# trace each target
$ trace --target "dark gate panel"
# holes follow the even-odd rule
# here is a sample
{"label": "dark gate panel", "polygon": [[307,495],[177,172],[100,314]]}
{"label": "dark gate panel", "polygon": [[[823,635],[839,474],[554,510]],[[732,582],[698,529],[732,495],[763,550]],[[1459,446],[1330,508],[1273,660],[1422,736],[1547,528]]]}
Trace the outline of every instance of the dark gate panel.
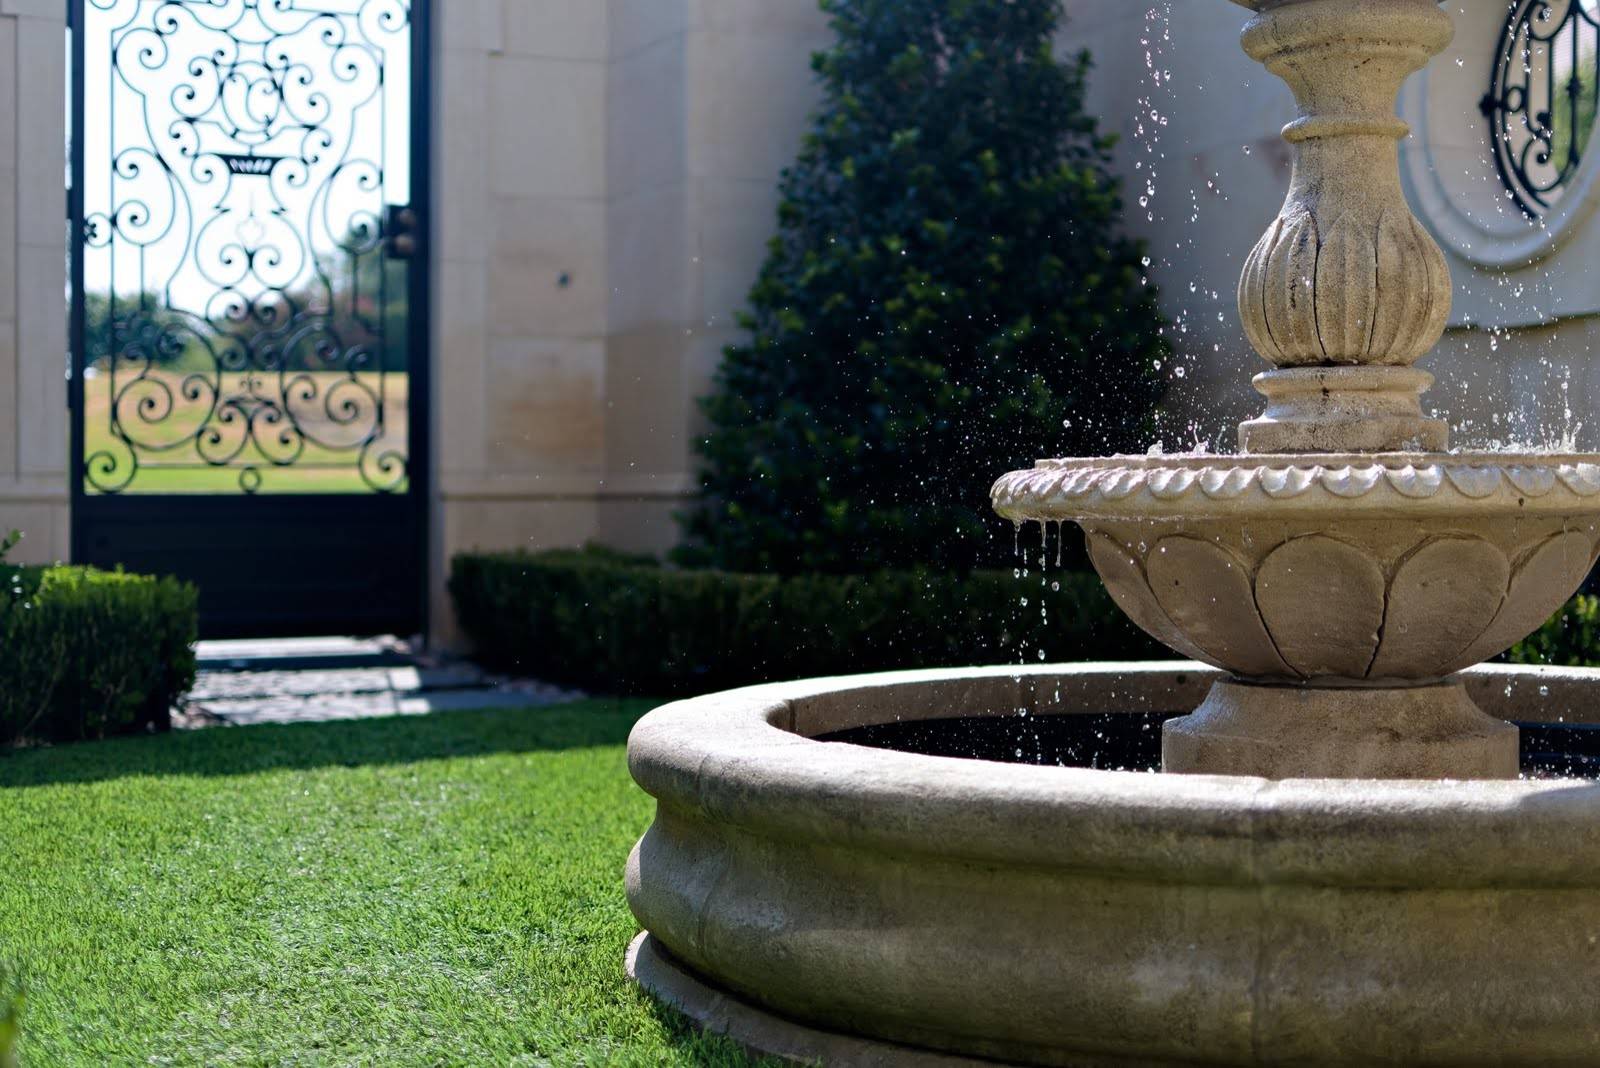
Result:
{"label": "dark gate panel", "polygon": [[418,574],[414,546],[405,532],[412,518],[405,498],[381,498],[356,509],[331,509],[329,501],[297,496],[258,499],[190,497],[114,499],[89,497],[84,503],[88,512],[74,521],[84,533],[82,559],[103,566],[122,565],[149,573],[179,575],[199,585],[205,637],[254,637],[305,634],[412,634],[421,628],[419,593],[411,577]]}
{"label": "dark gate panel", "polygon": [[184,576],[202,587],[202,631],[208,636],[423,630],[425,620],[426,335],[427,11],[424,0],[71,0],[74,51],[72,407],[74,557],[83,562]]}

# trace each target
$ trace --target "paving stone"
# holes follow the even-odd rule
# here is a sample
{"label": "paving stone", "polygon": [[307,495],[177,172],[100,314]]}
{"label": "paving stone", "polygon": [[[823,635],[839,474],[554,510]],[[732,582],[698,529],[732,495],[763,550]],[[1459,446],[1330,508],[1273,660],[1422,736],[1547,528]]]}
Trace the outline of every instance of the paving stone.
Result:
{"label": "paving stone", "polygon": [[485,674],[474,665],[455,665],[441,668],[364,668],[287,671],[202,671],[191,694],[190,701],[328,694],[401,693],[481,687],[485,685]]}
{"label": "paving stone", "polygon": [[536,707],[578,699],[582,694],[531,680],[516,680],[489,676],[475,665],[463,661],[426,662],[405,653],[411,664],[364,663],[363,656],[399,657],[404,649],[389,640],[295,639],[269,642],[201,642],[201,667],[193,690],[174,716],[174,724],[188,728],[225,725],[322,722],[490,708]]}
{"label": "paving stone", "polygon": [[[198,712],[224,724],[240,726],[267,723],[319,722],[382,717],[396,715],[396,703],[393,694],[338,694],[208,701],[199,703]],[[191,713],[197,710],[191,705]]]}
{"label": "paving stone", "polygon": [[202,641],[196,645],[197,660],[202,670],[267,670],[275,668],[288,670],[375,667],[406,665],[414,659],[413,652],[407,644],[395,638],[361,638],[327,637],[289,639]]}

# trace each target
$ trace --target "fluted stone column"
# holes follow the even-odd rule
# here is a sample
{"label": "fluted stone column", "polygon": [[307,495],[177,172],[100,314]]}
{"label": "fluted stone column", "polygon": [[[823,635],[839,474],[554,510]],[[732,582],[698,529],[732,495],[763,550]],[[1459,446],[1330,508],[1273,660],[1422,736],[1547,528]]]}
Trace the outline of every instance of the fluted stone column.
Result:
{"label": "fluted stone column", "polygon": [[1443,450],[1449,442],[1446,423],[1423,416],[1418,399],[1433,378],[1412,367],[1441,337],[1450,307],[1451,283],[1443,254],[1407,205],[1399,180],[1397,143],[1409,129],[1394,113],[1400,85],[1447,45],[1453,33],[1450,19],[1430,0],[1294,0],[1264,5],[1243,32],[1245,50],[1290,86],[1300,113],[1282,132],[1293,149],[1293,174],[1284,208],[1247,260],[1239,285],[1240,316],[1253,347],[1277,368],[1256,377],[1256,388],[1270,400],[1265,414],[1239,428],[1244,452]]}
{"label": "fluted stone column", "polygon": [[1438,342],[1447,320],[1452,285],[1442,253],[1409,210],[1398,176],[1398,142],[1407,129],[1393,112],[1400,86],[1451,40],[1451,18],[1431,0],[1253,0],[1243,47],[1293,89],[1299,113],[1283,132],[1295,155],[1290,189],[1281,211],[1248,258],[1238,290],[1242,320],[1256,348],[1275,368],[1255,378],[1270,404],[1261,417],[1241,425],[1242,453],[1048,459],[1002,477],[991,492],[998,513],[1017,522],[1077,522],[1087,533],[1091,560],[1120,607],[1143,629],[1179,652],[1230,672],[1196,712],[1163,725],[1166,771],[1290,778],[1498,778],[1518,774],[1518,731],[1476,709],[1454,674],[1531,633],[1578,589],[1600,554],[1600,455],[1544,452],[1448,452],[1448,426],[1423,414],[1419,397],[1432,378],[1412,365]]}

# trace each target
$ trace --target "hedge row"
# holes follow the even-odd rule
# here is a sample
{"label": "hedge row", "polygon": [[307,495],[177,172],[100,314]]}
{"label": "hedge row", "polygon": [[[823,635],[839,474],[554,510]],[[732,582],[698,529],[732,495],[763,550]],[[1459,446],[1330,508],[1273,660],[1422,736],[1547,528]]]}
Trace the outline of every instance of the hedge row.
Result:
{"label": "hedge row", "polygon": [[29,741],[70,741],[168,727],[172,703],[192,686],[195,670],[193,646],[197,632],[197,595],[194,587],[174,580],[75,567],[29,568],[0,566],[0,745]]}
{"label": "hedge row", "polygon": [[1536,632],[1512,648],[1505,658],[1513,663],[1568,666],[1600,666],[1600,595],[1578,594]]}
{"label": "hedge row", "polygon": [[871,575],[785,577],[665,568],[650,560],[592,549],[538,553],[468,553],[453,559],[450,587],[459,620],[486,666],[599,692],[664,696],[695,693],[777,679],[910,668],[1038,660],[1040,649],[1051,660],[1123,659],[1162,655],[1161,649],[1125,620],[1092,574],[981,572],[960,576],[918,572],[888,572]]}

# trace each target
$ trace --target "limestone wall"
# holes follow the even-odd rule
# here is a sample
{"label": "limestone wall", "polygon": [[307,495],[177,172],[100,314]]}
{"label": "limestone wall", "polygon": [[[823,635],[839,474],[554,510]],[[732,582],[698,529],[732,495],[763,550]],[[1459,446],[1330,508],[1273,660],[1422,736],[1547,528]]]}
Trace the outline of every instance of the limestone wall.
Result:
{"label": "limestone wall", "polygon": [[[815,95],[808,55],[829,39],[812,0],[435,0],[434,532],[435,619],[449,633],[442,581],[448,556],[462,548],[576,544],[593,538],[629,548],[664,549],[677,537],[671,514],[691,491],[696,408],[772,232],[776,174],[792,159]],[[1242,55],[1236,39],[1246,13],[1226,0],[1154,6],[1071,0],[1061,48],[1093,51],[1090,105],[1120,137],[1132,225],[1148,238],[1180,353],[1162,434],[1166,445],[1231,445],[1233,425],[1260,409],[1245,379],[1259,368],[1237,325],[1233,291],[1242,260],[1283,199],[1288,156],[1276,133],[1292,112],[1286,90]],[[63,4],[58,0],[0,0],[0,276],[0,526],[27,529],[26,558],[62,558],[69,550],[63,253]],[[1510,295],[1528,283],[1556,315],[1600,311],[1600,290],[1587,275],[1600,251],[1600,230],[1576,232],[1556,258],[1523,273],[1475,268],[1457,259],[1458,324],[1426,366],[1448,380],[1430,398],[1466,427],[1463,443],[1509,436],[1506,427],[1585,422],[1577,441],[1595,446],[1600,418],[1583,418],[1600,394],[1600,373],[1588,356],[1592,322],[1582,317],[1493,336],[1486,330],[1528,303]],[[1446,156],[1453,146],[1442,117],[1428,131]],[[1437,112],[1438,95],[1408,104],[1421,115]]]}
{"label": "limestone wall", "polygon": [[1247,13],[1227,0],[1193,0],[1173,5],[1109,5],[1093,0],[1070,0],[1061,51],[1087,48],[1093,57],[1088,108],[1101,117],[1102,129],[1119,135],[1118,166],[1124,177],[1130,227],[1149,241],[1153,279],[1163,286],[1163,304],[1181,331],[1174,336],[1184,377],[1174,379],[1161,433],[1167,448],[1188,446],[1197,438],[1232,447],[1231,425],[1259,413],[1247,376],[1268,367],[1251,352],[1237,321],[1234,291],[1244,259],[1281,204],[1287,184],[1288,154],[1276,132],[1293,114],[1288,91],[1241,52],[1237,37]]}
{"label": "limestone wall", "polygon": [[71,544],[67,502],[66,315],[64,246],[66,203],[63,185],[66,164],[64,4],[56,0],[0,0],[0,532],[18,527],[27,536],[15,559],[45,562],[66,558]]}
{"label": "limestone wall", "polygon": [[808,56],[826,41],[824,18],[806,0],[444,0],[472,17],[444,21],[436,76],[439,267],[435,314],[437,482],[436,584],[451,554],[463,548],[564,545],[596,540],[627,548],[662,551],[677,539],[672,515],[693,489],[691,438],[697,406],[773,229],[776,174],[792,159],[814,95]]}
{"label": "limestone wall", "polygon": [[698,421],[696,398],[703,393],[724,345],[736,336],[732,315],[742,304],[774,228],[777,173],[794,158],[806,117],[815,100],[808,57],[827,42],[824,21],[814,4],[783,0],[613,0],[607,158],[609,302],[607,363],[606,478],[599,507],[601,540],[626,548],[661,549],[676,541],[671,514],[694,487],[691,436]]}
{"label": "limestone wall", "polygon": [[435,620],[443,623],[442,575],[450,554],[463,548],[575,543],[592,536],[597,526],[593,490],[604,474],[607,201],[605,184],[608,41],[607,6],[584,1],[503,3],[499,0],[447,0],[436,24],[434,190],[435,291],[433,313],[435,490],[433,554],[436,572]]}
{"label": "limestone wall", "polygon": [[[1251,352],[1237,323],[1234,292],[1243,259],[1277,212],[1287,184],[1288,155],[1277,132],[1294,114],[1288,91],[1241,53],[1237,35],[1249,14],[1228,0],[1194,0],[1154,7],[1071,0],[1063,48],[1086,46],[1094,53],[1090,105],[1123,139],[1117,158],[1128,187],[1130,224],[1150,241],[1154,277],[1163,285],[1165,308],[1177,322],[1180,377],[1173,380],[1161,437],[1169,449],[1207,440],[1215,447],[1234,448],[1234,424],[1259,413],[1263,401],[1247,386],[1249,376],[1268,367]],[[1476,103],[1483,94],[1503,6],[1471,4],[1456,6],[1457,41],[1428,73],[1411,79],[1401,109],[1416,131],[1401,148],[1409,198],[1434,231],[1463,231],[1453,212],[1471,211],[1490,232],[1467,237],[1475,247],[1465,256],[1441,235],[1455,283],[1453,325],[1435,352],[1419,364],[1441,380],[1423,401],[1456,426],[1455,445],[1483,445],[1516,440],[1550,443],[1570,434],[1579,447],[1600,448],[1600,363],[1590,357],[1600,305],[1600,222],[1593,213],[1575,221],[1546,259],[1531,265],[1476,264],[1527,227],[1501,210]],[[1151,163],[1156,167],[1155,194],[1147,208],[1139,206]],[[1600,171],[1600,151],[1585,166]]]}

